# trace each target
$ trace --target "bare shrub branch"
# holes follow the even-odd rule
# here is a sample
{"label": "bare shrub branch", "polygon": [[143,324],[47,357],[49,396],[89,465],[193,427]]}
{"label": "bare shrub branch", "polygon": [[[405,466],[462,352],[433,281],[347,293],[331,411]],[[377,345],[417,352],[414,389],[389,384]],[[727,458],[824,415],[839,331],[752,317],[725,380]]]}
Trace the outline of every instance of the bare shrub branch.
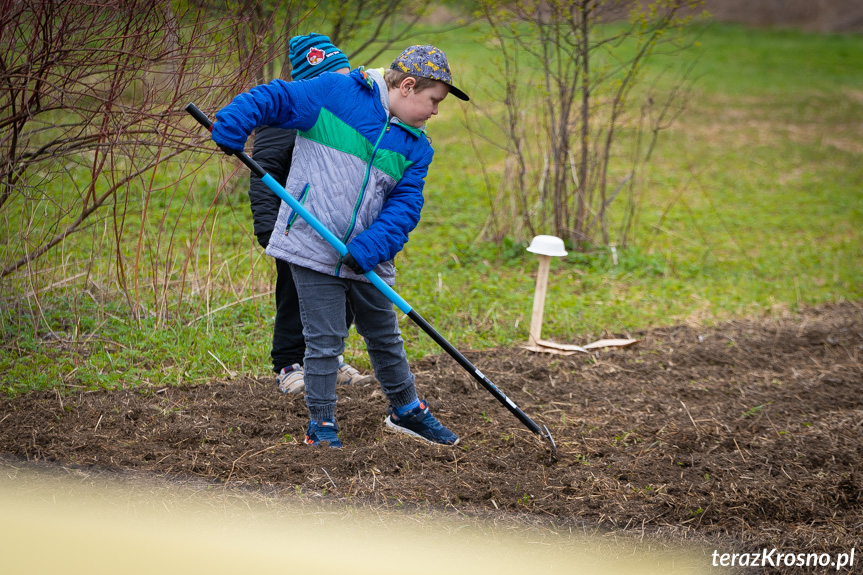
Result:
{"label": "bare shrub branch", "polygon": [[[649,90],[640,86],[649,61],[661,51],[670,55],[688,47],[680,32],[689,18],[681,16],[682,10],[699,4],[693,0],[667,0],[651,4],[646,10],[636,1],[604,2],[600,0],[527,0],[514,3],[482,0],[481,15],[491,25],[491,39],[500,56],[498,73],[503,91],[501,119],[489,122],[490,114],[478,110],[478,117],[486,118],[486,139],[500,142],[502,133],[506,155],[501,195],[509,197],[509,215],[495,214],[497,242],[506,234],[523,241],[526,234],[551,233],[567,239],[576,249],[595,244],[626,243],[637,195],[632,192],[638,175],[651,156],[657,135],[685,101],[685,75],[672,85],[668,97],[658,93],[656,83]],[[609,209],[625,188],[629,204],[618,239],[611,238]],[[637,148],[626,161],[621,142],[634,142]],[[642,139],[638,130],[650,129],[653,137]],[[497,201],[490,206],[495,212],[508,202]],[[659,118],[648,126],[641,120],[651,117]],[[469,128],[474,132],[483,132],[476,122]]]}

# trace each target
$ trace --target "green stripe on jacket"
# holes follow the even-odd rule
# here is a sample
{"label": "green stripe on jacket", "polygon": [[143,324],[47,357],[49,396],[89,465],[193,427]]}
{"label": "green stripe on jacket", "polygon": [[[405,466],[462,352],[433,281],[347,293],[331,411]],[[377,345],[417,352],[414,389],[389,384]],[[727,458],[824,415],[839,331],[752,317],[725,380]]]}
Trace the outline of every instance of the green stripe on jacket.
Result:
{"label": "green stripe on jacket", "polygon": [[[307,132],[299,132],[301,136],[325,146],[357,157],[367,163],[372,154],[373,144],[348,124],[337,117],[331,112],[324,108],[320,113],[315,125]],[[404,172],[413,163],[406,159],[403,154],[387,149],[378,149],[373,162],[374,167],[390,176],[396,181],[400,180]]]}

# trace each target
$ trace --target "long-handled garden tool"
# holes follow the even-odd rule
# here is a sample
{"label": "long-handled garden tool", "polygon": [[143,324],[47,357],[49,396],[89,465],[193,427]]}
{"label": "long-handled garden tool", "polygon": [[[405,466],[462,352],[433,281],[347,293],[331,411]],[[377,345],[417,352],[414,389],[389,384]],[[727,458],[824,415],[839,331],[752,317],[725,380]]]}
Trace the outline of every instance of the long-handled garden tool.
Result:
{"label": "long-handled garden tool", "polygon": [[[442,348],[531,431],[549,442],[552,452],[556,456],[556,445],[547,427],[541,428],[510,399],[504,394],[477,368],[442,336],[414,309],[373,271],[363,273],[365,277],[374,285],[397,307],[403,312],[434,340]],[[348,251],[344,243],[331,232],[295,199],[271,176],[258,164],[244,152],[234,154],[279,197],[284,201],[334,248],[342,256],[347,255]],[[185,109],[192,116],[204,127],[212,132],[212,123],[206,115],[191,102]]]}

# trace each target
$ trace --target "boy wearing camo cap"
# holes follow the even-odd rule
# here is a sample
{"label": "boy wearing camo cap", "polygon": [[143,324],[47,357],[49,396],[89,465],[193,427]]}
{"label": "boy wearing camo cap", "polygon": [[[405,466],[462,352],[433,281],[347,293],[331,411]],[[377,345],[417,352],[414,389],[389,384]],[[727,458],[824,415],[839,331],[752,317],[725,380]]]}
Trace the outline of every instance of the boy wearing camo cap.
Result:
{"label": "boy wearing camo cap", "polygon": [[336,422],[336,373],[347,333],[344,304],[349,301],[355,313],[356,330],[364,337],[375,375],[390,403],[385,424],[388,430],[406,433],[435,444],[454,445],[459,437],[437,421],[415,391],[415,379],[408,364],[396,314],[390,301],[362,275],[373,269],[389,285],[395,285],[394,259],[420,220],[424,182],[434,152],[425,134],[425,125],[449,93],[467,101],[467,94],[455,87],[445,54],[433,46],[412,46],[403,51],[388,70],[353,69],[348,75],[324,74],[307,81],[289,83],[277,80],[238,96],[217,114],[211,138],[224,149],[241,150],[249,134],[259,125],[298,129],[292,167],[285,188],[347,246],[349,253],[342,257],[286,204],[282,206],[266,252],[290,264],[299,297],[306,344],[304,367],[307,406],[310,418],[305,441],[310,445],[342,446]]}

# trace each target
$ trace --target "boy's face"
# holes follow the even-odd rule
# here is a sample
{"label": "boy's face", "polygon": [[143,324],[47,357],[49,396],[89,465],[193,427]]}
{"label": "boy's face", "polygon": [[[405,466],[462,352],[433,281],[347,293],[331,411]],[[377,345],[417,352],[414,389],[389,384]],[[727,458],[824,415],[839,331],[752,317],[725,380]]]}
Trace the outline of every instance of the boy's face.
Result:
{"label": "boy's face", "polygon": [[396,98],[391,98],[390,104],[392,113],[409,126],[420,128],[433,116],[438,114],[438,106],[446,97],[449,92],[449,86],[441,82],[435,82],[434,85],[419,92],[414,91],[415,80],[411,78],[406,78],[395,92]]}

